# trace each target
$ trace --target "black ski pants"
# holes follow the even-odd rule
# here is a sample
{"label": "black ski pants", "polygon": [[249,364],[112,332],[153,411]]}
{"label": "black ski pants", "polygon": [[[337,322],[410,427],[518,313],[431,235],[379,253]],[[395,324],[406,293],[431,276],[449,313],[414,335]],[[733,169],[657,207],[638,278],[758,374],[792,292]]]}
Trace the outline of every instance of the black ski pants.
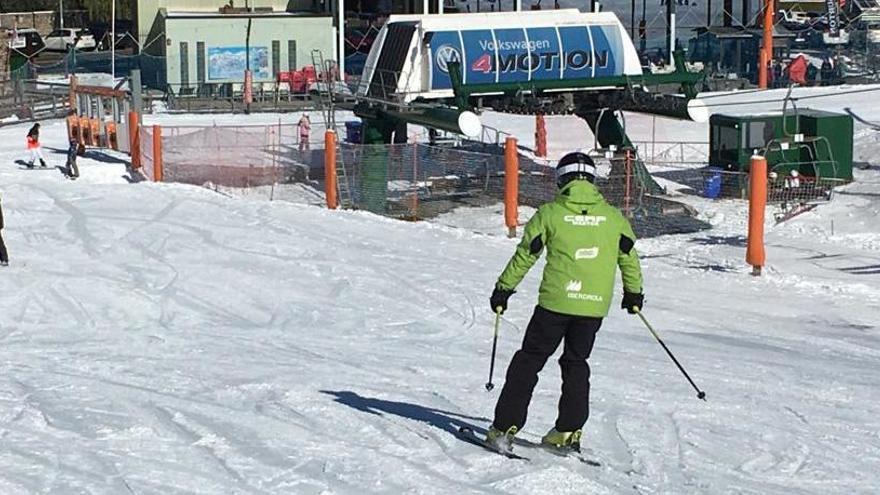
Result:
{"label": "black ski pants", "polygon": [[528,325],[521,348],[514,356],[508,368],[505,383],[496,406],[493,427],[505,432],[512,426],[522,429],[526,422],[528,407],[540,372],[548,359],[564,340],[564,349],[559,361],[562,374],[562,390],[555,427],[558,431],[572,431],[581,429],[588,419],[589,411],[589,383],[590,371],[587,360],[592,350],[596,335],[602,323],[602,318],[575,316],[553,312],[537,306]]}

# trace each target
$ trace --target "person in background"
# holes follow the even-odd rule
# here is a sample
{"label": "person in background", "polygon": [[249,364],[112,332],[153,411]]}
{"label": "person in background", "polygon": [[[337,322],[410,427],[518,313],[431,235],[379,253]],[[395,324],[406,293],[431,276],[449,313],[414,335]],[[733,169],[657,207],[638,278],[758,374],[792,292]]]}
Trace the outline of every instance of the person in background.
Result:
{"label": "person in background", "polygon": [[300,141],[299,142],[299,151],[301,152],[309,149],[309,141],[311,126],[309,115],[304,113],[298,123],[298,129]]}
{"label": "person in background", "polygon": [[0,266],[8,266],[9,263],[8,252],[3,239],[2,234],[2,230],[4,227],[4,222],[2,208],[2,198],[0,198]]}
{"label": "person in background", "polygon": [[30,161],[27,168],[33,168],[38,159],[42,168],[47,166],[42,152],[39,137],[40,123],[35,123],[28,132],[27,137],[27,148],[30,153]]}
{"label": "person in background", "polygon": [[69,178],[74,179],[79,178],[79,170],[76,162],[79,148],[79,143],[74,137],[70,137],[69,146],[67,153],[66,174]]}

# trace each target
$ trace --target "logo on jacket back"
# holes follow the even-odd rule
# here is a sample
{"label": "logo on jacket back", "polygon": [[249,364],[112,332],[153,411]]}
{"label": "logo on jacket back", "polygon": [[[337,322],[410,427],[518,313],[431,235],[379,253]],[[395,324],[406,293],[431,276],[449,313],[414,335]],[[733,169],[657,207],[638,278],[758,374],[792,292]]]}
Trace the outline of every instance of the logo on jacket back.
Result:
{"label": "logo on jacket back", "polygon": [[594,259],[598,257],[599,251],[599,247],[594,247],[590,248],[580,248],[576,250],[575,255],[575,260],[588,259]]}
{"label": "logo on jacket back", "polygon": [[607,217],[603,216],[585,215],[566,215],[562,218],[565,222],[570,223],[575,226],[588,226],[592,227],[599,226],[603,222],[607,221]]}
{"label": "logo on jacket back", "polygon": [[601,295],[591,294],[581,292],[583,287],[582,281],[576,280],[570,280],[566,287],[567,297],[570,299],[576,299],[597,302],[602,302],[603,298]]}

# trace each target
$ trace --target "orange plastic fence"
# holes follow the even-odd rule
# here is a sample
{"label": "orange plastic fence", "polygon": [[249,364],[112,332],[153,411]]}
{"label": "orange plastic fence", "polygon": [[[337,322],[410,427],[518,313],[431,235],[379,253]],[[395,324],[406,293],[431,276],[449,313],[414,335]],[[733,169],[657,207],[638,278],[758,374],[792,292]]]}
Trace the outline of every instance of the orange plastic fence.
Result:
{"label": "orange plastic fence", "polygon": [[505,144],[505,223],[509,230],[508,236],[513,237],[516,235],[516,228],[518,224],[519,175],[519,162],[517,150],[517,140],[513,137],[507,137]]}
{"label": "orange plastic fence", "polygon": [[105,137],[106,143],[108,147],[114,150],[118,150],[117,129],[116,123],[112,121],[107,121],[109,122],[105,122]]}
{"label": "orange plastic fence", "polygon": [[89,135],[92,139],[90,145],[95,146],[101,146],[101,133],[99,129],[98,123],[98,119],[88,119]]}
{"label": "orange plastic fence", "polygon": [[753,156],[751,160],[750,173],[750,188],[748,234],[746,258],[747,263],[753,266],[753,275],[760,275],[765,262],[764,227],[765,210],[767,201],[767,163],[765,158],[760,156]]}
{"label": "orange plastic fence", "polygon": [[336,155],[336,132],[329,130],[325,132],[325,148],[324,157],[325,179],[325,192],[327,207],[334,210],[338,207],[337,188]]}

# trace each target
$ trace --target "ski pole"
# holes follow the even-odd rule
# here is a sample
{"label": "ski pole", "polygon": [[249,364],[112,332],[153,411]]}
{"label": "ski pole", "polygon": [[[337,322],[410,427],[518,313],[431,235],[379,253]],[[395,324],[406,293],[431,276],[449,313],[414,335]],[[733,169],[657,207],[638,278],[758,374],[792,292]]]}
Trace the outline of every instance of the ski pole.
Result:
{"label": "ski pole", "polygon": [[492,381],[493,377],[495,360],[497,345],[499,330],[500,319],[502,308],[498,306],[495,311],[496,317],[494,327],[494,335],[491,356],[489,375],[489,381],[485,385],[486,390],[490,391],[494,389],[494,385]]}
{"label": "ski pole", "polygon": [[669,356],[689,382],[693,388],[697,391],[697,398],[706,401],[706,395],[704,391],[701,391],[688,374],[663,341],[641,312],[639,307],[634,309],[636,313],[657,341],[664,349]]}

